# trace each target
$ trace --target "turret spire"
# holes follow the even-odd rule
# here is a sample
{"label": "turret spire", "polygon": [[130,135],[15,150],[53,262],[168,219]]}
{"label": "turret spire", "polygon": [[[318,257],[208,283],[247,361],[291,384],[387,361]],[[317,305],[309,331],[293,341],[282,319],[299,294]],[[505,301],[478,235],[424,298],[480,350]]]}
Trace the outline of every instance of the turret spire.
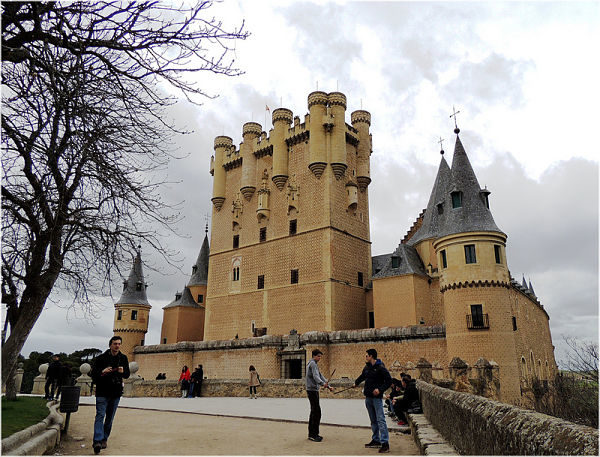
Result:
{"label": "turret spire", "polygon": [[124,283],[124,287],[120,298],[115,304],[135,304],[150,305],[147,299],[146,291],[147,285],[144,278],[141,256],[141,245],[138,245],[137,254],[133,261],[133,265],[128,278]]}
{"label": "turret spire", "polygon": [[454,114],[450,115],[450,118],[454,117],[454,121],[455,125],[454,133],[458,135],[460,131],[460,130],[457,126],[457,122],[456,115],[461,112],[460,111],[456,111],[454,105],[453,106],[453,113]]}
{"label": "turret spire", "polygon": [[208,229],[208,225],[206,225],[206,230],[205,235],[201,249],[198,257],[196,262],[192,268],[192,275],[187,286],[207,285],[209,256],[210,252],[208,237],[207,233]]}

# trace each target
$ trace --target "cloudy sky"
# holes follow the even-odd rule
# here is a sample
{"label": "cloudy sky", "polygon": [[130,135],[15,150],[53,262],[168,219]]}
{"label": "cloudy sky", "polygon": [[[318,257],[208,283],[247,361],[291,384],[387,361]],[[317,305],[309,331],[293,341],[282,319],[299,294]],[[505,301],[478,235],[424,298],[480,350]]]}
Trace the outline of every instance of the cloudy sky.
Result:
{"label": "cloudy sky", "polygon": [[[372,114],[373,153],[371,160],[370,200],[372,255],[391,253],[427,203],[440,157],[438,139],[442,138],[450,162],[454,145],[452,110],[456,106],[461,138],[481,185],[491,190],[490,205],[497,225],[508,235],[507,257],[512,276],[529,279],[550,317],[551,331],[560,361],[563,335],[592,340],[598,339],[598,189],[600,69],[597,53],[600,40],[600,2],[465,3],[394,2],[312,3],[276,1],[225,2],[208,10],[232,27],[244,20],[251,37],[235,46],[235,64],[246,73],[236,78],[196,75],[207,92],[220,95],[198,107],[182,101],[172,112],[179,125],[193,129],[195,133],[177,140],[178,149],[188,156],[171,164],[168,177],[179,182],[164,190],[164,197],[174,202],[183,200],[186,217],[179,229],[186,237],[171,240],[172,247],[181,251],[184,259],[181,271],[168,266],[152,253],[143,253],[149,299],[152,306],[147,344],[159,344],[162,308],[187,281],[204,237],[205,214],[211,213],[212,178],[208,171],[214,136],[226,134],[240,144],[242,124],[252,120],[270,129],[270,119],[265,125],[265,106],[289,108],[303,120],[307,110],[307,95],[315,90],[344,92],[348,98],[347,122],[352,111],[363,108]],[[102,305],[94,316],[85,315],[57,295],[42,314],[22,352],[26,357],[31,350],[71,352],[86,347],[105,347],[112,332],[113,305],[119,296],[100,298]]]}

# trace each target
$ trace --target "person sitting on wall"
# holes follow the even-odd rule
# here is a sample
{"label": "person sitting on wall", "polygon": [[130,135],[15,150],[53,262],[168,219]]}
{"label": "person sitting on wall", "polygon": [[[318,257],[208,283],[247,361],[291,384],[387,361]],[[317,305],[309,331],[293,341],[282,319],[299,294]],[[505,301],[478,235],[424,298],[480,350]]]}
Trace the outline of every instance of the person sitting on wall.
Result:
{"label": "person sitting on wall", "polygon": [[392,378],[391,390],[389,394],[384,394],[385,403],[388,408],[388,414],[391,418],[395,417],[393,402],[394,399],[402,395],[402,389],[401,380],[396,378]]}
{"label": "person sitting on wall", "polygon": [[404,389],[404,394],[402,399],[397,399],[393,401],[394,411],[398,420],[398,425],[403,426],[409,425],[407,423],[406,412],[410,409],[415,409],[420,408],[419,394],[416,385],[416,380],[412,379],[410,375],[405,375],[402,379],[402,385]]}

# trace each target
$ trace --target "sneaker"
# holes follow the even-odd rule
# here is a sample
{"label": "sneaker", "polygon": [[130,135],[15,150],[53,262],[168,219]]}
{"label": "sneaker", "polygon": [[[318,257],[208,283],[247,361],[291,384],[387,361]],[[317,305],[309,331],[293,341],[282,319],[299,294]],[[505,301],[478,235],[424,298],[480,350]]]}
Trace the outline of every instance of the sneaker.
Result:
{"label": "sneaker", "polygon": [[106,449],[107,447],[107,440],[103,440],[99,443],[101,444],[101,449]]}
{"label": "sneaker", "polygon": [[378,452],[381,453],[388,453],[390,452],[389,443],[385,442],[387,443],[381,443],[381,447],[380,447]]}
{"label": "sneaker", "polygon": [[370,442],[365,444],[365,448],[380,448],[382,444],[380,442],[373,440]]}
{"label": "sneaker", "polygon": [[318,435],[316,436],[309,436],[308,439],[315,442],[320,442],[324,439],[320,436]]}
{"label": "sneaker", "polygon": [[93,443],[93,447],[94,451],[95,454],[99,454],[101,450],[101,443],[96,441],[96,442]]}
{"label": "sneaker", "polygon": [[397,422],[397,425],[401,426],[405,426],[409,425],[405,422],[401,420]]}

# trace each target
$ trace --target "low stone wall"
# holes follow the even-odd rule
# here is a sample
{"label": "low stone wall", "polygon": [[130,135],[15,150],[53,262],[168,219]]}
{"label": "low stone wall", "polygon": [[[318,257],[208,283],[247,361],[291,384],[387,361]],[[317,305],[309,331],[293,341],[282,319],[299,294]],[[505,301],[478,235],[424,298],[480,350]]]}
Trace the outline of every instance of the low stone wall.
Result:
{"label": "low stone wall", "polygon": [[59,444],[61,429],[63,422],[63,416],[58,412],[59,402],[49,402],[47,405],[51,413],[41,422],[14,434],[2,440],[2,454],[7,455],[42,455],[53,449]]}
{"label": "low stone wall", "polygon": [[[271,379],[265,380],[261,379],[261,386],[257,387],[258,396],[276,398],[306,398],[305,381],[301,379]],[[126,389],[126,396],[139,397],[181,397],[180,384],[172,380],[139,380],[131,383],[131,389]],[[233,380],[205,379],[202,385],[201,396],[216,397],[244,397],[249,395],[248,380]],[[362,388],[354,388],[338,394],[322,389],[321,398],[348,398],[363,399]],[[336,380],[331,382],[331,387],[337,392],[353,386],[353,380]]]}
{"label": "low stone wall", "polygon": [[431,423],[461,454],[478,455],[598,455],[598,430],[590,427],[578,425],[564,420],[484,398],[479,396],[445,389],[419,380],[417,383],[425,415]]}

